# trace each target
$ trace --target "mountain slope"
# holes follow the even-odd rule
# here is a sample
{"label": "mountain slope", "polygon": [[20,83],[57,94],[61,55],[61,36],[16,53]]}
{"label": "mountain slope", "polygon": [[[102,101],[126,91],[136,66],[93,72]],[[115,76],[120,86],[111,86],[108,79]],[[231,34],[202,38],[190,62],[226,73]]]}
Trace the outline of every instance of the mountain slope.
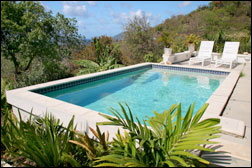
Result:
{"label": "mountain slope", "polygon": [[[214,1],[205,6],[201,6],[196,10],[186,15],[178,15],[166,20],[161,24],[153,28],[154,33],[158,36],[164,32],[168,32],[176,35],[177,41],[185,39],[186,35],[195,34],[199,36],[203,39],[210,40],[214,40],[216,43],[221,35],[222,41],[240,41],[240,52],[248,51],[251,52],[251,1]],[[217,52],[220,52],[223,47],[219,47],[220,50]],[[215,46],[214,50],[218,50]]]}

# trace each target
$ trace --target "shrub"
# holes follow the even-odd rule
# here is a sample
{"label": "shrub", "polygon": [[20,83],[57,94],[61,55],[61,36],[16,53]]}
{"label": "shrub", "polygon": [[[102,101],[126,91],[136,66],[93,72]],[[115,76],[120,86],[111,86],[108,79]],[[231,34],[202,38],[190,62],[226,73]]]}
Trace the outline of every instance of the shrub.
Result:
{"label": "shrub", "polygon": [[11,104],[10,106],[7,102],[6,95],[6,90],[9,90],[13,88],[13,85],[7,81],[5,79],[1,78],[1,116],[5,114],[7,110],[11,110]]}
{"label": "shrub", "polygon": [[64,65],[60,63],[54,62],[49,62],[46,64],[42,66],[41,63],[37,62],[32,66],[32,69],[27,71],[23,72],[23,74],[17,76],[15,84],[15,88],[17,88],[32,85],[60,79],[70,77],[74,75],[70,72],[69,68]]}
{"label": "shrub", "polygon": [[150,52],[144,56],[145,63],[146,62],[155,62],[155,60],[154,56],[152,52]]}

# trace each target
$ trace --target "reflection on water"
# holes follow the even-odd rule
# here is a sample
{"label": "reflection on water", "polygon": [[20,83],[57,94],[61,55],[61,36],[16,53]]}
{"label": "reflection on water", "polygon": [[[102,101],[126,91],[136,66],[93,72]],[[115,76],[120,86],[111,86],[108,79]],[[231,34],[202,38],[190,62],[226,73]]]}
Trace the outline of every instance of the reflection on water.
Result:
{"label": "reflection on water", "polygon": [[210,81],[209,77],[203,76],[197,76],[196,79],[197,77],[197,81],[199,85],[199,87],[203,87],[207,89],[211,88],[210,87],[210,82],[208,81]]}
{"label": "reflection on water", "polygon": [[169,85],[168,84],[169,73],[167,72],[161,72],[163,84],[165,86]]}

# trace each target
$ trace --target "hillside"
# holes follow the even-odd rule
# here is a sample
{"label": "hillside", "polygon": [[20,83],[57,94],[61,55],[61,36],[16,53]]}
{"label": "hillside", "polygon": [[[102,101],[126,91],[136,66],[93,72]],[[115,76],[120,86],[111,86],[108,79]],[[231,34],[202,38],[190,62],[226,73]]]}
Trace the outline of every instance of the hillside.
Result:
{"label": "hillside", "polygon": [[122,32],[112,37],[114,41],[118,41],[123,40],[123,36],[124,32]]}
{"label": "hillside", "polygon": [[[176,45],[181,45],[182,49],[182,42],[186,35],[195,34],[206,40],[214,40],[216,45],[218,43],[222,45],[226,41],[240,41],[240,53],[246,51],[251,52],[251,1],[214,1],[205,6],[201,6],[196,10],[186,15],[178,15],[166,20],[162,23],[154,27],[153,30],[156,36],[158,36],[164,32],[168,32],[175,35],[174,38]],[[223,47],[219,47],[215,45],[214,51],[221,52]],[[180,50],[178,47],[176,50]]]}

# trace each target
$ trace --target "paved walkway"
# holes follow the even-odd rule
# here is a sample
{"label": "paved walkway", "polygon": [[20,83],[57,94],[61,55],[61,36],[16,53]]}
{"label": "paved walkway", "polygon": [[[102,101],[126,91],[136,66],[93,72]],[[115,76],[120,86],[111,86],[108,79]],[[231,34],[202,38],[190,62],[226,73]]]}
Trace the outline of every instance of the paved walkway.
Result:
{"label": "paved walkway", "polygon": [[[242,73],[245,75],[242,77],[240,77],[228,102],[223,112],[223,116],[239,120],[244,121],[246,126],[244,138],[240,138],[229,135],[222,134],[221,138],[213,140],[219,142],[218,146],[213,146],[213,148],[220,153],[214,154],[204,153],[205,158],[212,161],[215,165],[229,167],[251,167],[251,63],[246,63],[243,68]],[[187,65],[189,61],[179,63],[183,65]],[[206,67],[214,67],[213,63],[205,66]],[[226,69],[228,68],[223,66],[218,69]],[[195,66],[201,66],[200,64]],[[237,66],[243,66],[242,64]]]}
{"label": "paved walkway", "polygon": [[229,135],[225,135],[223,133],[221,139],[220,137],[220,142],[224,145],[221,149],[225,151],[229,151],[232,156],[232,161],[231,165],[225,165],[228,166],[236,166],[251,167],[251,65],[250,63],[246,63],[242,71],[243,75],[245,76],[240,77],[232,94],[223,113],[223,116],[244,121],[246,126],[244,138],[237,138]]}

